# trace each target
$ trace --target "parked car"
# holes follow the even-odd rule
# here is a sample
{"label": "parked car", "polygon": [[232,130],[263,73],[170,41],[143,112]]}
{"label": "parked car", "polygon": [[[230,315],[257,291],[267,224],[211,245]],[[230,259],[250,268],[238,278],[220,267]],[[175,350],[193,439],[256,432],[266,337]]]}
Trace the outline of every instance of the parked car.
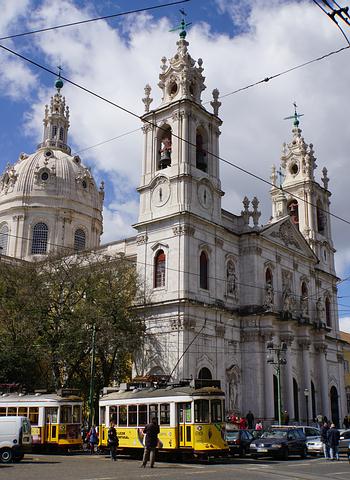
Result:
{"label": "parked car", "polygon": [[321,440],[321,439],[320,435],[319,437],[315,437],[311,439],[306,441],[308,453],[311,455],[323,455],[323,444]]}
{"label": "parked car", "polygon": [[307,455],[306,437],[302,429],[295,427],[279,427],[277,428],[273,427],[268,431],[264,432],[262,436],[259,439],[255,439],[250,445],[250,451],[253,458],[257,458],[260,456],[271,456],[275,458],[280,458],[287,460],[290,455],[299,455],[304,459]]}
{"label": "parked car", "polygon": [[30,451],[32,442],[31,427],[29,420],[25,417],[21,416],[5,416],[0,418],[0,463],[9,463],[13,461],[19,461],[23,458],[25,451]]}
{"label": "parked car", "polygon": [[229,446],[231,455],[237,454],[241,456],[245,456],[250,450],[250,445],[254,438],[252,434],[247,430],[240,430],[234,429],[230,424],[226,424],[226,441]]}
{"label": "parked car", "polygon": [[348,454],[350,442],[350,429],[346,429],[348,430],[340,430],[340,435],[339,452]]}
{"label": "parked car", "polygon": [[265,430],[258,430],[252,429],[248,429],[247,431],[252,434],[252,435],[254,439],[259,438],[261,437]]}

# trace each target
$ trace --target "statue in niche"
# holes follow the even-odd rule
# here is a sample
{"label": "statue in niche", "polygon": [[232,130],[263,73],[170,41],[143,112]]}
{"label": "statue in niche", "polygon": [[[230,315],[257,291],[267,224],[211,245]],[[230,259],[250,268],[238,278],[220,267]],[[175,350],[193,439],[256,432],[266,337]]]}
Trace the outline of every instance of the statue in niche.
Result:
{"label": "statue in niche", "polygon": [[234,296],[236,299],[237,295],[237,279],[235,271],[235,266],[234,264],[231,260],[227,265],[227,273],[226,271],[227,279],[227,294],[230,295]]}
{"label": "statue in niche", "polygon": [[265,292],[264,301],[263,305],[266,310],[272,310],[274,303],[274,291],[272,286],[271,283],[267,283],[265,287]]}
{"label": "statue in niche", "polygon": [[325,323],[324,319],[325,309],[323,301],[321,297],[319,297],[316,303],[316,309],[317,317],[317,321],[320,326],[324,325]]}
{"label": "statue in niche", "polygon": [[301,297],[300,305],[301,315],[304,317],[308,317],[308,298],[306,297]]}
{"label": "statue in niche", "polygon": [[240,387],[240,374],[239,369],[237,365],[232,365],[230,368],[226,369],[226,375],[228,386],[228,402],[227,409],[229,413],[235,412],[235,413],[239,412],[239,406],[238,404],[239,400],[238,396]]}
{"label": "statue in niche", "polygon": [[286,286],[283,293],[282,298],[282,306],[283,318],[291,318],[293,311],[293,299],[290,287]]}
{"label": "statue in niche", "polygon": [[161,140],[161,148],[159,152],[160,154],[160,168],[162,169],[166,168],[171,165],[171,154],[172,146],[170,137],[166,136]]}

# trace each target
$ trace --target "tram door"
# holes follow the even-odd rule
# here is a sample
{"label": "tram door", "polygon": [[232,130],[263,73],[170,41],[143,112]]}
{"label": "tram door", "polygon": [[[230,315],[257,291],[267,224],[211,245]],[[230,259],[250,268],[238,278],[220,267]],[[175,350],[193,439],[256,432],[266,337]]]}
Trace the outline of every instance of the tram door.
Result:
{"label": "tram door", "polygon": [[57,442],[58,440],[58,424],[57,426],[58,408],[56,407],[45,407],[45,441],[48,442]]}
{"label": "tram door", "polygon": [[177,411],[178,433],[178,439],[180,447],[192,447],[191,428],[191,422],[192,418],[191,411],[191,402],[184,403],[177,403]]}

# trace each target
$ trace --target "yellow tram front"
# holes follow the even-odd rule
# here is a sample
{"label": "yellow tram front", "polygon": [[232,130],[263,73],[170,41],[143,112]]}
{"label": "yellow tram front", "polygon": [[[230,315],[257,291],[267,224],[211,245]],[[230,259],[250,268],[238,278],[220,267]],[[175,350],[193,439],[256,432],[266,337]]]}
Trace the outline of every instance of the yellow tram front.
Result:
{"label": "yellow tram front", "polygon": [[112,421],[115,425],[119,439],[119,448],[126,453],[134,453],[143,448],[143,428],[155,416],[158,420],[160,429],[159,440],[159,448],[166,452],[174,452],[201,457],[221,456],[227,453],[229,449],[225,440],[224,429],[224,393],[216,386],[203,386],[203,381],[194,381],[192,385],[187,384],[169,385],[163,388],[148,387],[138,388],[133,385],[126,385],[118,390],[104,395],[100,399],[100,447],[107,447],[107,431]]}
{"label": "yellow tram front", "polygon": [[81,447],[82,442],[81,437],[81,423],[82,399],[76,395],[75,391],[62,389],[57,393],[44,393],[25,394],[17,393],[3,394],[0,398],[0,416],[24,416],[28,417],[31,423],[32,443],[33,447],[44,449],[72,449]]}

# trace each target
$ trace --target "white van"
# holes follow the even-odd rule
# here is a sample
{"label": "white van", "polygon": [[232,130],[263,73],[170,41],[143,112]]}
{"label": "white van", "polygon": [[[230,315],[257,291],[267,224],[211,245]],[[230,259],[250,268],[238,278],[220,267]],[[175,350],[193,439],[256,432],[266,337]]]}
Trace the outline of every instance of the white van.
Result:
{"label": "white van", "polygon": [[23,458],[25,451],[30,451],[32,442],[31,427],[29,420],[25,417],[21,416],[9,416],[5,417],[0,417],[0,463],[8,463],[12,461],[19,461]]}

